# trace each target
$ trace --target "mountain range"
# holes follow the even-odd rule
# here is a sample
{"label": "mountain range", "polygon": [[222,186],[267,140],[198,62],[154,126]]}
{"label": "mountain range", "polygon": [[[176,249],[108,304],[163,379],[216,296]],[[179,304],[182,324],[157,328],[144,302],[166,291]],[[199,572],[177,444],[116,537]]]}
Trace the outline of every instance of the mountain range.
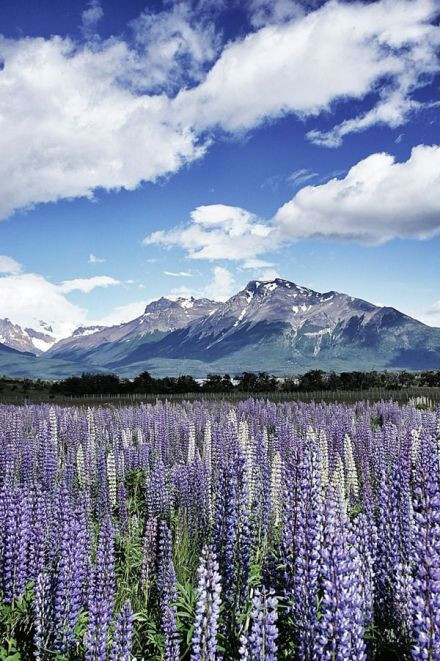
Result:
{"label": "mountain range", "polygon": [[267,371],[279,375],[298,373],[317,368],[331,371],[401,369],[440,369],[440,329],[430,327],[390,307],[381,307],[336,291],[321,293],[279,278],[270,281],[252,281],[242,290],[223,303],[207,299],[181,298],[174,300],[163,297],[147,305],[143,314],[132,321],[111,327],[94,326],[78,328],[72,336],[54,343],[50,333],[21,328],[7,320],[0,321],[0,373],[18,376],[61,378],[84,371],[111,372],[130,377],[146,369],[156,376],[173,375],[185,373],[201,377],[210,372],[235,374],[244,371]]}

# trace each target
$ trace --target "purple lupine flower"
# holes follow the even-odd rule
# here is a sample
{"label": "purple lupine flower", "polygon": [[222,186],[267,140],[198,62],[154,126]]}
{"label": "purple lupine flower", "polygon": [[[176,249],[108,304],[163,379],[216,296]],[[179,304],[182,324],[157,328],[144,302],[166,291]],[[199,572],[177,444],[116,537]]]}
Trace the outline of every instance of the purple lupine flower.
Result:
{"label": "purple lupine flower", "polygon": [[114,563],[114,547],[113,530],[110,522],[107,518],[102,524],[99,535],[96,556],[96,563],[91,572],[88,604],[89,612],[89,620],[86,638],[86,661],[107,661],[107,647],[109,626],[113,616],[113,607],[115,588]]}
{"label": "purple lupine flower", "polygon": [[46,573],[40,573],[37,577],[35,584],[35,594],[33,606],[34,610],[34,647],[35,645],[34,657],[37,661],[41,661],[44,654],[45,646],[49,631],[47,622],[49,613],[48,612],[50,601],[50,581]]}
{"label": "purple lupine flower", "polygon": [[110,653],[110,661],[131,661],[132,639],[132,623],[133,615],[130,601],[127,601],[123,606],[119,614],[116,622],[114,635]]}
{"label": "purple lupine flower", "polygon": [[13,489],[9,498],[3,500],[5,510],[4,515],[2,546],[3,550],[2,557],[2,576],[1,587],[3,594],[4,603],[10,603],[19,597],[23,592],[28,576],[27,550],[30,537],[30,521],[31,517],[30,504],[27,494],[24,490]]}
{"label": "purple lupine flower", "polygon": [[354,538],[350,539],[348,531],[349,524],[339,506],[339,497],[332,486],[327,499],[323,542],[321,552],[320,578],[322,594],[321,617],[316,626],[316,632],[313,658],[326,659],[354,659],[361,661],[366,658],[364,638],[364,617],[362,607],[362,590],[360,574],[361,563],[358,551],[353,544]]}
{"label": "purple lupine flower", "polygon": [[435,456],[436,449],[434,439],[426,438],[423,444],[414,493],[414,533],[412,558],[413,562],[413,595],[412,599],[414,644],[412,652],[412,659],[430,659],[434,660],[440,658],[440,500],[439,471],[438,462],[433,462],[431,457]]}
{"label": "purple lupine flower", "polygon": [[176,604],[177,598],[176,579],[172,553],[172,541],[171,532],[166,524],[163,520],[160,524],[158,575],[157,580],[157,585],[162,614],[161,620],[162,628],[165,638],[165,661],[178,661],[179,657],[179,645],[177,627],[177,611]]}
{"label": "purple lupine flower", "polygon": [[209,547],[205,547],[202,552],[201,560],[198,570],[198,596],[192,643],[191,661],[215,661],[217,645],[218,625],[221,602],[221,578],[219,572],[219,568],[215,553]]}
{"label": "purple lupine flower", "polygon": [[317,443],[315,435],[308,434],[307,440],[303,448],[299,468],[297,492],[294,518],[295,524],[295,531],[292,536],[293,548],[290,560],[293,572],[293,582],[292,589],[294,617],[296,629],[297,650],[299,658],[310,658],[313,648],[317,617],[318,580],[320,551],[322,543],[322,521],[323,511],[320,462]]}
{"label": "purple lupine flower", "polygon": [[151,518],[146,521],[143,544],[143,554],[141,570],[141,580],[146,589],[149,590],[156,576],[157,570],[157,560],[158,522],[156,518]]}
{"label": "purple lupine flower", "polygon": [[244,661],[277,661],[277,647],[278,629],[277,622],[278,616],[277,612],[278,604],[278,600],[274,595],[273,590],[267,591],[264,587],[261,589],[256,589],[255,594],[252,600],[252,606],[249,621],[248,630],[242,634],[241,639],[240,658]]}

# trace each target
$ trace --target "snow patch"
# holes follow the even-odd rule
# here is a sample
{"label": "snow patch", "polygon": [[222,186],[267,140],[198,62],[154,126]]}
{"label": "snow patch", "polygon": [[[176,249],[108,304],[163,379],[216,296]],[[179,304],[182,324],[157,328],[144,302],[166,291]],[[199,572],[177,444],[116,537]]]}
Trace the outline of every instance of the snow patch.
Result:
{"label": "snow patch", "polygon": [[33,338],[32,341],[33,345],[39,350],[43,352],[47,351],[55,342],[55,338],[51,341],[45,341],[37,338]]}

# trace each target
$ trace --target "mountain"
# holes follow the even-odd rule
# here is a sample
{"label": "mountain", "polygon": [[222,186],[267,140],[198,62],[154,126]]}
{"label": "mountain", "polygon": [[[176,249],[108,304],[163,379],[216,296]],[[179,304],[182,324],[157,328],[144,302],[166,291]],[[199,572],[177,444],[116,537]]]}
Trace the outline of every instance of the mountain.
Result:
{"label": "mountain", "polygon": [[132,321],[115,326],[82,328],[77,329],[71,337],[57,342],[48,352],[48,356],[61,358],[67,360],[86,360],[100,365],[107,366],[111,363],[124,359],[126,355],[134,351],[137,346],[158,341],[171,332],[186,327],[192,322],[209,315],[216,311],[222,304],[207,299],[181,298],[173,300],[163,297],[158,300],[154,301],[147,305],[143,314]]}
{"label": "mountain", "polygon": [[251,281],[246,287],[211,314],[193,322],[186,327],[169,333],[157,342],[140,344],[122,359],[109,365],[114,369],[126,373],[135,373],[141,364],[147,364],[156,371],[168,370],[180,363],[187,367],[191,362],[195,373],[252,370],[265,370],[278,374],[298,372],[316,368],[335,370],[404,368],[409,369],[432,369],[440,367],[440,329],[431,328],[389,307],[379,307],[360,299],[333,291],[320,293],[285,280],[277,279],[270,281]]}
{"label": "mountain", "polygon": [[55,338],[51,335],[52,329],[42,322],[39,322],[44,331],[27,328],[23,329],[20,325],[12,323],[8,318],[0,319],[0,343],[6,346],[21,352],[29,352],[38,355],[49,349],[50,346],[55,342]]}
{"label": "mountain", "polygon": [[[440,369],[440,329],[427,326],[391,307],[379,307],[363,300],[333,291],[321,293],[282,279],[269,281],[250,281],[247,286],[224,303],[203,299],[160,299],[149,304],[141,316],[129,322],[106,328],[95,326],[78,328],[72,336],[56,343],[42,356],[33,359],[32,374],[40,368],[42,376],[60,377],[81,371],[111,371],[126,376],[133,376],[146,369],[156,376],[187,373],[202,377],[211,372],[267,371],[279,375],[298,373],[317,368],[329,371],[404,369]],[[5,372],[0,359],[0,373]],[[9,356],[9,364],[15,359]]]}

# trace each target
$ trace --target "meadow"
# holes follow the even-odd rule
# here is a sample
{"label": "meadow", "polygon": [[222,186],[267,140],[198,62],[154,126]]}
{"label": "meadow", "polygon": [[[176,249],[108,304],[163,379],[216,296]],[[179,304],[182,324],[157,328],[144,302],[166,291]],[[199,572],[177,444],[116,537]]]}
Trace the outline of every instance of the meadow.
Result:
{"label": "meadow", "polygon": [[159,401],[128,406],[59,406],[52,404],[0,405],[0,659],[112,661],[182,659],[198,661],[231,660],[274,661],[278,659],[440,659],[440,408],[429,400],[341,403],[274,401],[255,398],[241,401]]}

